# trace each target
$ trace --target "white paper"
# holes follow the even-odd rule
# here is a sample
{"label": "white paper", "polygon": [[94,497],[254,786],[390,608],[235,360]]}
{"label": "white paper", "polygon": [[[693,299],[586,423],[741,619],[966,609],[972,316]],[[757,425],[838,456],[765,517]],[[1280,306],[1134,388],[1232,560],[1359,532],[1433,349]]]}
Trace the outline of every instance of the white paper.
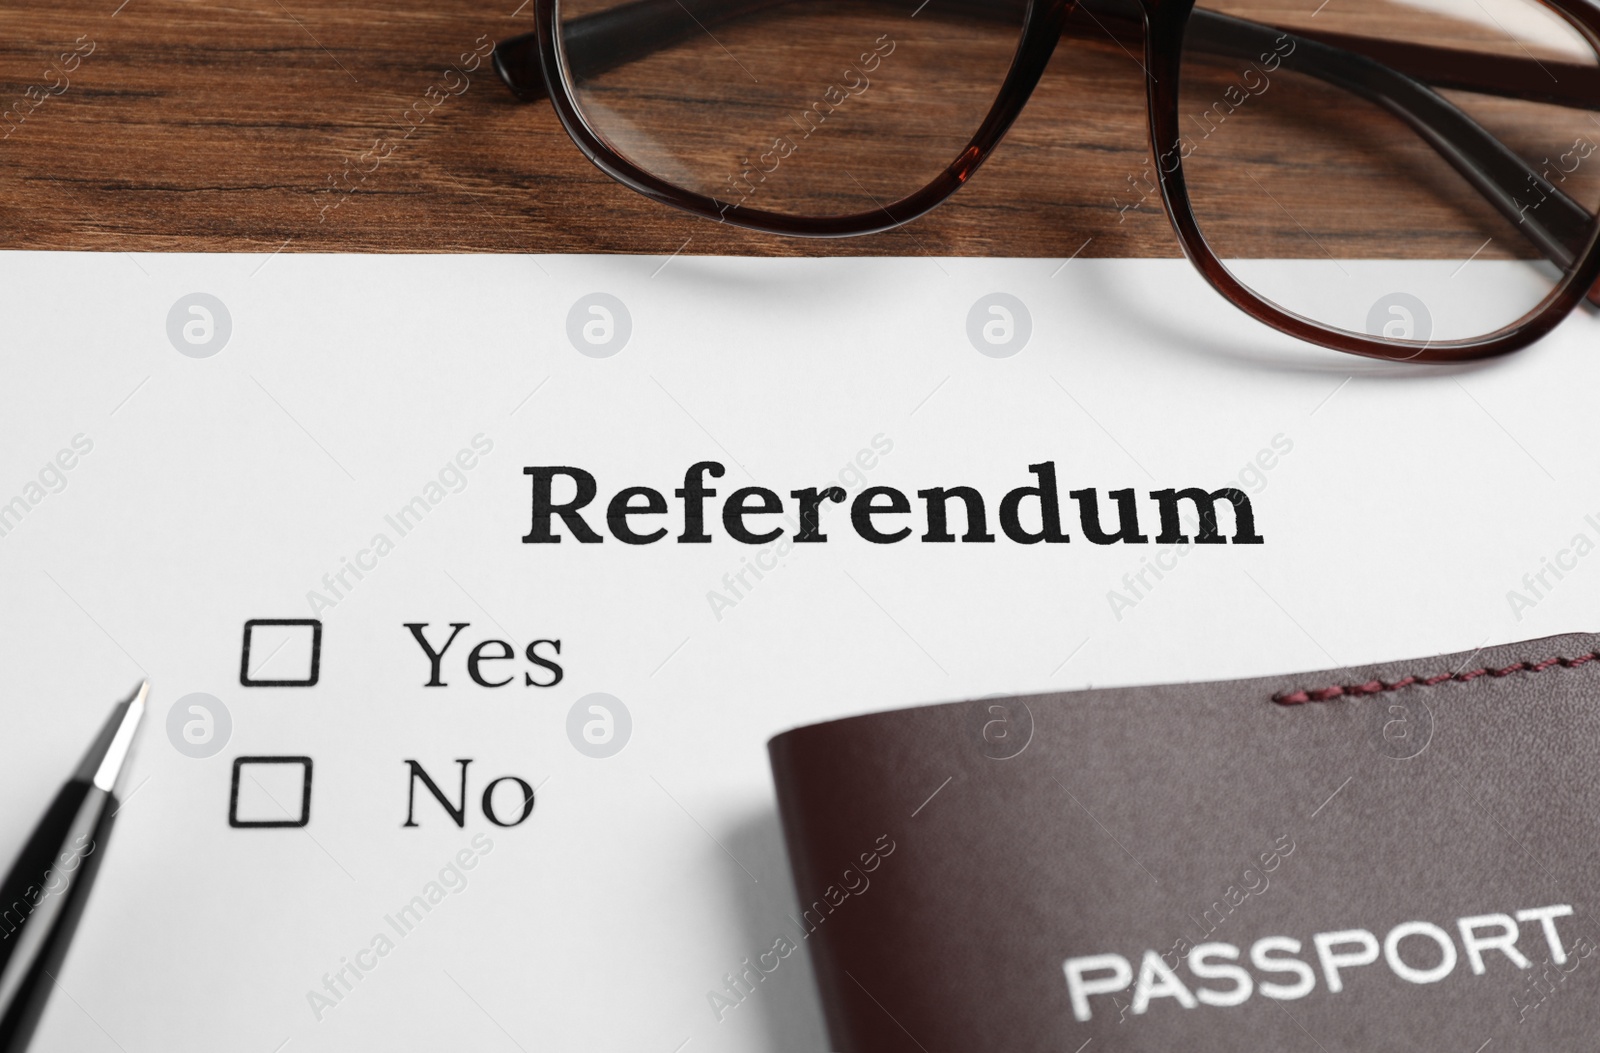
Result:
{"label": "white paper", "polygon": [[[794,725],[887,708],[1007,692],[1239,677],[1473,648],[1593,628],[1600,558],[1573,553],[1579,535],[1600,543],[1592,394],[1600,323],[1580,312],[1541,345],[1502,361],[1456,368],[1395,367],[1300,345],[1256,324],[1223,301],[1183,261],[3,255],[0,505],[20,496],[27,505],[0,538],[0,655],[6,677],[0,846],[14,852],[113,704],[147,674],[154,685],[128,791],[89,906],[35,1047],[74,1050],[472,1049],[826,1050],[821,1014],[804,952],[719,1019],[706,995],[789,929],[793,897],[774,806],[765,742]],[[1135,488],[1148,534],[1157,532],[1145,493],[1233,485],[1249,493],[1264,545],[1092,546],[1066,505],[1070,544],[871,544],[854,535],[844,506],[825,508],[829,539],[747,567],[760,548],[735,542],[714,521],[721,499],[738,486],[975,486],[993,503],[1051,460],[1066,490]],[[697,461],[729,468],[708,507],[712,544],[522,543],[529,528],[529,466],[578,465],[596,476],[602,502],[625,485],[670,492]],[[242,628],[251,619],[307,619],[324,583],[384,533],[394,546],[316,615],[323,624],[318,682],[312,687],[241,685]],[[315,765],[306,827],[235,828],[228,823],[233,760],[309,756]],[[467,677],[464,651],[490,638],[561,641],[559,685],[523,687],[523,672],[545,675],[521,658],[496,666],[517,679],[502,688],[479,687]],[[568,737],[568,710],[594,692],[622,699],[632,736],[620,753],[584,756]],[[185,756],[167,735],[169,712],[182,697],[204,692],[222,701],[231,729],[213,756]],[[981,296],[1017,297],[1032,321],[1026,346],[1008,358],[975,349],[968,313]],[[628,343],[609,358],[578,353],[567,315],[583,296],[605,293],[626,307]],[[206,292],[225,308],[228,343],[209,358],[180,354],[167,325],[179,298]],[[538,788],[526,822],[501,829],[483,816],[478,797],[491,777],[514,775]],[[493,445],[402,537],[388,520],[478,440]],[[454,795],[458,758],[471,758],[463,827],[421,788],[407,829],[408,758]],[[285,630],[259,640],[250,678],[302,678],[304,641]],[[475,865],[402,936],[387,922],[464,850]],[[240,818],[270,817],[302,771],[281,765],[242,785]],[[394,946],[329,1009],[311,998],[325,978],[386,933]],[[428,662],[404,623],[469,623],[428,689]],[[181,315],[197,341],[215,338],[218,312]],[[59,451],[92,444],[56,476]],[[514,783],[495,800],[514,815]]]}

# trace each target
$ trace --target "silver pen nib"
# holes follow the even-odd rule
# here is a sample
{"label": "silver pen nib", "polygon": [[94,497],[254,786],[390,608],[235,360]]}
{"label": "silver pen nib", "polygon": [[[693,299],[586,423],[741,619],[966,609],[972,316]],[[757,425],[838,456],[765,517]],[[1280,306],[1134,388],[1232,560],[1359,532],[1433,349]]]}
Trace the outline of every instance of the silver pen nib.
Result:
{"label": "silver pen nib", "polygon": [[113,792],[125,770],[135,734],[145,712],[149,684],[147,680],[142,682],[130,698],[116,706],[75,772],[75,778],[92,782],[95,787],[106,792]]}

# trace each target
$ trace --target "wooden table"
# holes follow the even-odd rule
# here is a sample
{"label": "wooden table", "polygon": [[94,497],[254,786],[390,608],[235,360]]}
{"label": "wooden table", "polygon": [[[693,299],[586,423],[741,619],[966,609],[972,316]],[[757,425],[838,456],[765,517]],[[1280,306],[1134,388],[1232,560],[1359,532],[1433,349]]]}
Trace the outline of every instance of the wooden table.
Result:
{"label": "wooden table", "polygon": [[0,224],[5,248],[154,251],[416,251],[703,253],[790,255],[996,254],[1043,257],[1178,254],[1178,245],[1157,202],[1120,214],[1112,199],[1132,200],[1127,181],[1147,155],[1141,72],[1131,57],[1109,43],[1064,42],[1031,105],[992,161],[954,199],[908,229],[836,242],[775,238],[683,215],[640,197],[592,168],[565,136],[547,102],[519,104],[485,65],[351,193],[342,175],[380,137],[405,127],[400,115],[439,81],[442,69],[476,47],[533,28],[531,7],[494,9],[461,0],[391,5],[352,0],[321,6],[301,0],[238,0],[205,4],[167,0],[65,0],[0,10],[0,89],[13,100],[61,78],[41,72],[62,54],[87,50],[59,95],[48,95],[0,146]]}
{"label": "wooden table", "polygon": [[[795,255],[1177,256],[1179,245],[1151,188],[1139,39],[1114,40],[1102,24],[1062,40],[1048,72],[1019,121],[987,165],[950,202],[905,228],[881,235],[830,241],[785,239],[684,215],[629,191],[589,165],[560,127],[548,102],[518,103],[483,59],[495,42],[533,28],[531,0],[512,11],[452,0],[388,7],[352,0],[321,7],[302,0],[65,0],[0,11],[0,155],[0,222],[9,248],[140,251],[594,252]],[[1419,255],[1452,258],[1528,251],[1528,245],[1418,137],[1371,106],[1331,88],[1274,88],[1247,112],[1287,114],[1262,137],[1237,133],[1238,122],[1185,166],[1196,188],[1228,138],[1238,156],[1224,195],[1212,195],[1207,234],[1224,255],[1305,256]],[[1527,158],[1553,157],[1596,134],[1582,109],[1549,113],[1511,100],[1479,100],[1473,112]],[[1342,0],[1323,28],[1371,31],[1370,0]],[[1563,186],[1584,201],[1600,199],[1600,166],[1590,164]],[[1227,59],[1214,86],[1197,80],[1202,103],[1240,76]],[[438,106],[404,139],[405,113],[433,96]],[[1263,8],[1270,23],[1278,0],[1225,0]]]}

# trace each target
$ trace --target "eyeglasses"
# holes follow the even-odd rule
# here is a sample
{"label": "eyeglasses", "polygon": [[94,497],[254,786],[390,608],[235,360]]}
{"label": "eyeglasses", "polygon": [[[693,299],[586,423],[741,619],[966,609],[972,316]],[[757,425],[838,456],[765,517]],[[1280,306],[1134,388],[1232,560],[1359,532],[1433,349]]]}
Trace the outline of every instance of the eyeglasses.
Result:
{"label": "eyeglasses", "polygon": [[[834,238],[889,230],[932,210],[971,177],[1014,122],[1064,35],[1088,58],[1096,48],[1142,65],[1152,158],[1106,196],[1124,210],[1139,192],[1162,201],[1186,255],[1225,298],[1269,326],[1324,347],[1391,360],[1459,361],[1516,351],[1546,334],[1586,297],[1600,306],[1600,9],[1579,0],[834,0],[536,0],[538,30],[496,45],[496,67],[518,98],[549,97],[569,136],[600,170],[654,200],[718,220],[778,234]],[[1077,114],[1087,127],[1109,119],[1086,100]]]}

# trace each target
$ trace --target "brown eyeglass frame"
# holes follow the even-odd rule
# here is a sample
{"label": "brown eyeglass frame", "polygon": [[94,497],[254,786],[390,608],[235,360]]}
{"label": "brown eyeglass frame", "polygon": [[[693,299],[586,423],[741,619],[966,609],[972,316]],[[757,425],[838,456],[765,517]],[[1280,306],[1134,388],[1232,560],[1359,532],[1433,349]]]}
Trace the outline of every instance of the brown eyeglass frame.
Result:
{"label": "brown eyeglass frame", "polygon": [[[1364,54],[1351,49],[1358,39],[1336,34],[1293,32],[1194,8],[1195,0],[1093,0],[1092,11],[1076,0],[1027,0],[1018,49],[993,105],[967,146],[939,177],[909,196],[864,212],[842,216],[804,217],[737,206],[676,186],[634,165],[588,125],[568,86],[566,61],[575,55],[586,72],[614,68],[682,38],[684,31],[680,0],[636,0],[560,25],[560,0],[535,0],[537,31],[497,43],[494,66],[518,99],[549,98],[568,136],[599,170],[650,199],[694,214],[769,233],[820,238],[875,234],[910,222],[942,203],[964,184],[998,145],[1032,94],[1063,34],[1106,33],[1106,21],[1143,33],[1147,72],[1147,119],[1164,206],[1186,256],[1222,296],[1258,321],[1298,339],[1340,351],[1392,361],[1459,362],[1496,356],[1522,349],[1546,335],[1586,298],[1600,305],[1600,222],[1433,88],[1452,88],[1600,110],[1600,67],[1560,63],[1563,77],[1551,79],[1548,62],[1456,52],[1446,48],[1359,38]],[[1185,45],[1232,57],[1254,57],[1264,34],[1272,41],[1292,36],[1311,74],[1385,108],[1423,137],[1565,274],[1539,307],[1512,326],[1473,340],[1429,342],[1380,340],[1321,325],[1271,304],[1235,279],[1210,248],[1194,215],[1184,179],[1177,90]],[[1581,30],[1600,56],[1600,10],[1573,0],[1538,0]],[[700,22],[724,22],[793,0],[705,0]],[[1518,207],[1513,194],[1532,186],[1552,210],[1536,219]],[[971,16],[1000,11],[1006,0],[946,0]]]}

